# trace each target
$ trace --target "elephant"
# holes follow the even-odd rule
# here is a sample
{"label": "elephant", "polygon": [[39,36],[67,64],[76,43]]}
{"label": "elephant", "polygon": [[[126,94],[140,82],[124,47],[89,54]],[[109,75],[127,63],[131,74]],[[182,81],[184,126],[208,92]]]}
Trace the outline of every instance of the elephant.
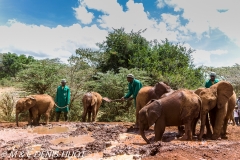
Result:
{"label": "elephant", "polygon": [[95,92],[87,92],[89,93],[85,93],[82,99],[82,102],[84,107],[84,111],[82,115],[82,121],[85,122],[86,122],[86,116],[88,113],[88,122],[90,122],[91,117],[91,113],[92,115],[92,119],[91,121],[94,122],[96,121],[97,114],[103,100],[101,95],[99,93]]}
{"label": "elephant", "polygon": [[156,100],[152,100],[142,108],[139,112],[139,125],[140,133],[143,139],[148,143],[150,142],[145,135],[144,130],[148,130],[150,126],[151,126],[155,123],[154,129],[155,135],[155,141],[160,141],[165,130],[165,126],[176,126],[185,125],[185,133],[181,140],[192,140],[192,133],[193,123],[196,118],[198,118],[200,113],[202,102],[199,96],[192,92],[183,88],[182,90],[178,90],[174,92],[170,95],[161,99]]}
{"label": "elephant", "polygon": [[213,85],[209,88],[201,89],[199,95],[202,101],[201,118],[201,122],[200,133],[198,138],[201,140],[204,133],[205,124],[207,127],[208,120],[208,112],[209,114],[210,120],[213,130],[213,134],[209,125],[207,128],[207,136],[214,140],[220,137],[225,139],[227,138],[226,134],[227,126],[228,121],[232,115],[235,106],[236,100],[236,95],[231,84],[230,83],[225,81],[221,81]]}
{"label": "elephant", "polygon": [[141,109],[152,99],[159,99],[163,94],[168,93],[172,93],[173,91],[170,86],[169,86],[162,82],[157,82],[154,87],[150,86],[147,86],[143,87],[140,89],[136,98],[136,127],[138,127],[138,114]]}
{"label": "elephant", "polygon": [[18,126],[18,114],[24,111],[29,110],[29,117],[28,124],[31,125],[31,124],[35,125],[39,125],[40,116],[43,114],[45,114],[46,122],[46,124],[48,124],[51,110],[54,108],[55,103],[52,97],[48,95],[45,94],[41,95],[31,95],[24,98],[19,99],[16,104],[16,125]]}

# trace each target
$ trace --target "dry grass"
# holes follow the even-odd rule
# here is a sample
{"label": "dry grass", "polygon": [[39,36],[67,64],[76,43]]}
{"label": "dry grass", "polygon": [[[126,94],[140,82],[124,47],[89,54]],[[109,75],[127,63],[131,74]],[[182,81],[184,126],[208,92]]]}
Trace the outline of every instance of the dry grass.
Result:
{"label": "dry grass", "polygon": [[14,113],[14,108],[16,101],[16,100],[13,95],[14,94],[9,93],[6,93],[2,94],[2,99],[0,101],[0,120],[5,121],[11,122],[14,121],[15,118]]}

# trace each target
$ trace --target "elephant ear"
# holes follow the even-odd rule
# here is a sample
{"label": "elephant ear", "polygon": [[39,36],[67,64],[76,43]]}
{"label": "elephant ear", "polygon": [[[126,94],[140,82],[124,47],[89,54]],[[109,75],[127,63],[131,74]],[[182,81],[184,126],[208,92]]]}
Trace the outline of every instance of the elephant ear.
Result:
{"label": "elephant ear", "polygon": [[154,87],[153,88],[153,89],[155,93],[155,94],[159,96],[159,98],[165,93],[171,92],[172,91],[171,87],[170,87],[164,83],[163,82],[160,82],[156,83]]}
{"label": "elephant ear", "polygon": [[162,106],[161,105],[160,100],[155,100],[153,103],[152,102],[148,108],[147,112],[146,112],[147,114],[148,124],[150,128],[157,120],[161,115],[162,110]]}
{"label": "elephant ear", "polygon": [[200,92],[206,88],[198,88],[198,89],[194,91],[195,94],[200,95]]}
{"label": "elephant ear", "polygon": [[217,102],[218,108],[221,108],[225,106],[229,99],[233,94],[233,88],[231,84],[225,81],[220,81],[222,82],[219,82],[210,87],[210,89],[216,92],[217,98]]}
{"label": "elephant ear", "polygon": [[27,98],[26,96],[25,105],[25,109],[27,110],[33,107],[36,103],[36,99],[34,97],[30,96],[28,96]]}
{"label": "elephant ear", "polygon": [[96,95],[92,93],[92,97],[91,106],[94,106],[97,102],[97,96]]}

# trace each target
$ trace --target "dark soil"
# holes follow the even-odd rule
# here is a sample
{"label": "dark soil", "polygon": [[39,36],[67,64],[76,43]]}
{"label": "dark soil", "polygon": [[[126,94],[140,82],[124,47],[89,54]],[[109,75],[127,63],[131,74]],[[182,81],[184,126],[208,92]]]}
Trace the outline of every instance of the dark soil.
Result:
{"label": "dark soil", "polygon": [[[80,157],[91,155],[96,153],[101,155],[102,158],[109,158],[124,155],[132,155],[132,159],[178,159],[182,160],[189,159],[239,159],[240,143],[240,127],[229,125],[228,128],[228,140],[222,140],[224,139],[198,141],[196,138],[192,141],[180,141],[177,137],[177,127],[166,127],[166,130],[163,136],[163,142],[154,142],[154,133],[152,128],[146,132],[146,136],[151,140],[152,144],[146,144],[139,134],[138,129],[132,128],[133,124],[115,123],[69,123],[58,123],[52,123],[52,127],[59,126],[73,128],[76,130],[70,130],[65,132],[53,134],[35,134],[26,131],[30,128],[26,126],[26,123],[21,123],[19,127],[12,123],[0,123],[0,159],[34,159],[34,157],[28,158],[27,155],[21,155],[21,153],[27,153],[32,146],[37,145],[41,147],[41,152],[54,151],[58,150],[59,152],[57,156],[51,157],[44,157],[48,159],[66,159],[67,157],[66,153]],[[65,143],[61,142],[56,145],[52,145],[51,141],[59,138],[76,137],[85,135],[96,139],[81,146],[73,146],[74,142]],[[8,157],[16,151],[18,151],[15,157]],[[120,137],[125,133],[125,139]],[[196,133],[199,134],[199,125]]]}

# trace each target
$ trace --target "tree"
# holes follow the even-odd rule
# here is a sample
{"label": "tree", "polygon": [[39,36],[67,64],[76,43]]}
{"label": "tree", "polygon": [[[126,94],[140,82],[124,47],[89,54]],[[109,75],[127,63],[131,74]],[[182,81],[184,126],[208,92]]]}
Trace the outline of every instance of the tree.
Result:
{"label": "tree", "polygon": [[[98,45],[102,53],[100,61],[98,68],[103,72],[107,71],[112,70],[116,73],[120,72],[119,71],[120,66],[121,67],[129,69],[132,68],[139,67],[143,64],[138,63],[139,60],[137,59],[132,63],[130,63],[130,59],[140,54],[140,52],[144,52],[148,51],[148,41],[143,37],[140,35],[146,30],[135,32],[131,31],[131,33],[127,33],[124,31],[124,27],[119,29],[114,29],[114,31],[109,33],[106,39],[103,43],[99,43]],[[140,58],[139,56],[136,58]]]}
{"label": "tree", "polygon": [[59,59],[45,59],[43,60],[39,60],[34,62],[27,65],[25,70],[22,70],[18,75],[19,80],[23,83],[23,87],[28,91],[32,93],[37,93],[39,94],[50,93],[51,96],[56,91],[54,90],[53,92],[53,88],[55,89],[57,84],[60,84],[58,83],[57,83],[61,77],[61,72],[60,72],[63,68],[68,67],[65,65],[60,63]]}
{"label": "tree", "polygon": [[135,56],[130,60],[131,64],[137,61],[141,64],[140,69],[147,71],[152,78],[161,81],[168,83],[171,87],[175,89],[182,88],[197,88],[203,84],[203,76],[200,68],[196,68],[193,64],[193,59],[191,54],[195,51],[191,48],[187,49],[183,44],[177,43],[178,44],[171,43],[166,39],[160,43],[156,40],[151,42],[151,51],[142,52],[141,51],[139,55],[140,59],[136,55],[137,52],[135,52]]}
{"label": "tree", "polygon": [[206,76],[206,79],[209,79],[209,76],[210,72],[216,72],[217,76],[216,78],[230,82],[233,86],[236,93],[238,96],[240,93],[240,73],[239,75],[240,65],[238,64],[234,64],[236,65],[225,67],[203,67],[203,70]]}
{"label": "tree", "polygon": [[31,56],[26,57],[26,55],[20,55],[18,56],[17,54],[8,52],[9,53],[3,53],[2,56],[1,61],[0,70],[2,74],[1,76],[3,77],[7,77],[7,76],[15,78],[17,73],[22,70],[26,68],[26,65],[30,63],[35,61],[35,59]]}

